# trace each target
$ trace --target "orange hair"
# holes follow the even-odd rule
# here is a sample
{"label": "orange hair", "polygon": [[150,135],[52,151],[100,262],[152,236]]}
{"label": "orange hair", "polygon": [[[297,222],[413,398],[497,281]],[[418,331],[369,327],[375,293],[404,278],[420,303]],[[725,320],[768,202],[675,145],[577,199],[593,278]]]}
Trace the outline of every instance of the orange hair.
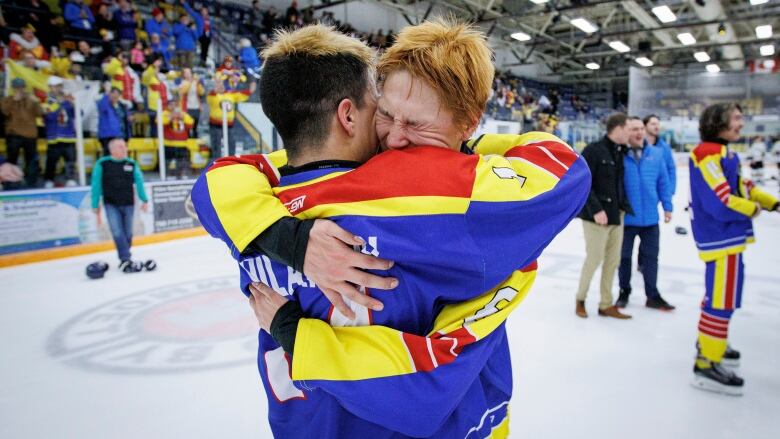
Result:
{"label": "orange hair", "polygon": [[468,126],[478,121],[484,111],[492,86],[494,71],[491,49],[488,47],[485,34],[472,26],[452,19],[439,19],[412,26],[408,26],[398,33],[395,43],[381,56],[377,68],[381,82],[393,71],[405,70],[415,78],[423,80],[435,90],[443,104],[452,112],[456,123]]}

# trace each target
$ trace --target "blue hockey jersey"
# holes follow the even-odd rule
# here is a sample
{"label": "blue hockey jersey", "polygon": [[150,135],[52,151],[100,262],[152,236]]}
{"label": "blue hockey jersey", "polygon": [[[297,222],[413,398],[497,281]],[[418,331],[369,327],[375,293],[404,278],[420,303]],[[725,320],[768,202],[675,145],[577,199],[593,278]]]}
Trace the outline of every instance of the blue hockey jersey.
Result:
{"label": "blue hockey jersey", "polygon": [[703,142],[691,151],[689,163],[691,198],[690,210],[693,235],[702,261],[712,261],[725,256],[742,252],[747,244],[755,241],[751,218],[755,215],[757,209],[756,202],[765,209],[775,210],[778,200],[755,186],[750,180],[740,177],[740,158],[725,145],[712,142]]}
{"label": "blue hockey jersey", "polygon": [[583,160],[557,138],[540,132],[519,136],[483,136],[476,151],[507,156],[471,156],[437,148],[423,147],[383,153],[356,169],[311,170],[282,177],[273,193],[297,218],[329,218],[367,241],[362,251],[396,261],[388,273],[400,279],[394,291],[366,291],[385,303],[384,311],[376,312],[352,304],[358,319],[348,322],[306,277],[259,254],[240,254],[257,231],[277,220],[258,214],[258,208],[272,216],[284,214],[266,198],[264,174],[272,181],[279,178],[270,164],[285,161],[277,157],[247,156],[222,159],[196,181],[192,197],[202,224],[210,233],[226,242],[241,268],[241,286],[245,293],[249,282],[260,281],[292,300],[299,300],[308,318],[299,323],[293,358],[289,358],[267,333],[261,331],[258,364],[269,401],[269,421],[277,437],[491,437],[505,437],[507,429],[507,410],[512,388],[508,347],[503,322],[529,290],[535,276],[535,260],[550,241],[580,210],[589,192],[590,174]]}

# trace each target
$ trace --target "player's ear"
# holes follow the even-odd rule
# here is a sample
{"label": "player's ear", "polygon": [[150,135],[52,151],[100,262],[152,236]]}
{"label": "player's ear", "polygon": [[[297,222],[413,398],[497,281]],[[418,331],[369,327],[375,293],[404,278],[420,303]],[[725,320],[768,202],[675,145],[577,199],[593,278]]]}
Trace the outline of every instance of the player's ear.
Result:
{"label": "player's ear", "polygon": [[470,139],[473,135],[477,128],[479,124],[479,118],[476,118],[466,123],[462,133],[461,140],[466,141]]}
{"label": "player's ear", "polygon": [[339,103],[337,110],[337,117],[340,127],[344,130],[347,135],[351,137],[355,135],[356,113],[357,107],[353,101],[347,98],[343,98]]}

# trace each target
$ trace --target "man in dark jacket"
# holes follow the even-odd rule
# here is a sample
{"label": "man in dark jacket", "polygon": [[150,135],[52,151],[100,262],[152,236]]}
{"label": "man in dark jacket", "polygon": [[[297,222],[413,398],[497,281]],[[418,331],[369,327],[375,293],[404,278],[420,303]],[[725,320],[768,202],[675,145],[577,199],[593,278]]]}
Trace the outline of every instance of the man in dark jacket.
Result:
{"label": "man in dark jacket", "polygon": [[576,313],[579,317],[586,318],[587,314],[584,304],[591,280],[597,268],[601,265],[602,269],[600,286],[601,296],[598,313],[602,316],[626,319],[631,317],[622,313],[613,305],[612,286],[616,270],[619,264],[623,232],[623,214],[631,211],[623,186],[623,161],[625,146],[628,140],[627,117],[624,113],[615,113],[607,119],[607,133],[604,138],[587,146],[582,152],[582,156],[588,164],[592,175],[592,185],[588,199],[579,216],[583,221],[584,234],[586,243],[586,257],[582,270],[577,296]]}

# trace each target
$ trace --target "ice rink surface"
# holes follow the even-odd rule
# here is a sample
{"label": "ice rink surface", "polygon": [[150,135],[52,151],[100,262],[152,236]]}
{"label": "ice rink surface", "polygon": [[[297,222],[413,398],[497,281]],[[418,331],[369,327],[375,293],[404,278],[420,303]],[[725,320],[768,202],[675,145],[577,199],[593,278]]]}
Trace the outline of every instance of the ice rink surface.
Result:
{"label": "ice rink surface", "polygon": [[[159,267],[156,272],[126,275],[116,271],[115,253],[109,252],[0,270],[0,359],[0,438],[268,438],[267,404],[255,363],[257,324],[243,295],[237,290],[237,270],[221,242],[205,237],[134,248],[134,259],[155,258]],[[682,207],[687,197],[687,177],[678,177],[675,219],[662,227],[659,290],[677,309],[669,314],[644,308],[641,276],[634,271],[632,302],[626,311],[635,317],[624,322],[597,316],[597,274],[586,305],[591,316],[586,321],[574,315],[575,291],[584,252],[581,222],[576,219],[551,245],[540,260],[538,283],[508,322],[514,374],[514,394],[510,410],[512,438],[708,438],[774,439],[780,428],[780,214],[762,214],[755,222],[757,241],[745,254],[746,278],[743,305],[731,322],[730,341],[743,354],[740,374],[746,379],[745,396],[733,398],[690,388],[699,304],[703,295],[704,264],[698,260],[691,235],[675,235],[675,225],[690,226]],[[110,261],[112,268],[103,280],[91,281],[84,276],[85,265],[96,260]],[[777,194],[776,183],[767,186]]]}

